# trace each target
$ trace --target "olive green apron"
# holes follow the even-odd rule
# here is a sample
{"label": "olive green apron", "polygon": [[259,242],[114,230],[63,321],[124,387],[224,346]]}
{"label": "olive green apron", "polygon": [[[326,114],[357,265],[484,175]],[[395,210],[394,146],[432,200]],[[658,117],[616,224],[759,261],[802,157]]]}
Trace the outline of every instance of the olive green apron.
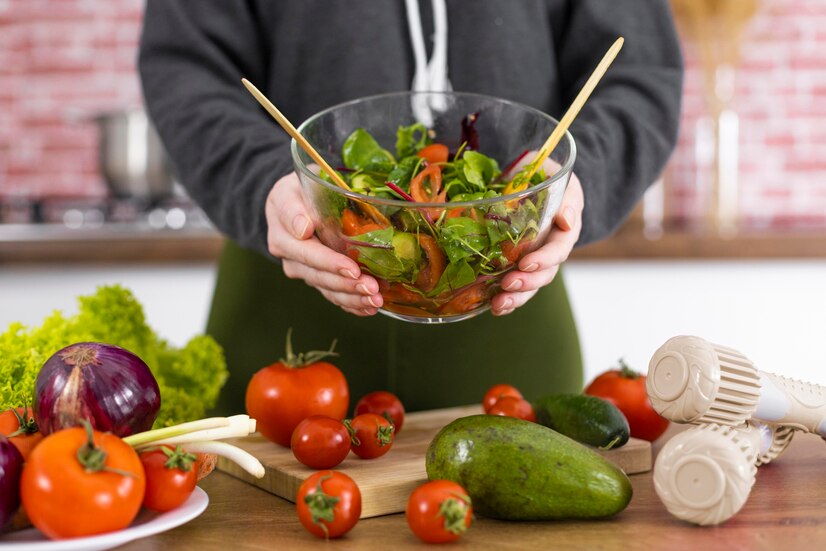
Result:
{"label": "olive green apron", "polygon": [[230,374],[216,409],[217,414],[243,413],[245,390],[250,377],[259,369],[284,357],[286,331],[292,327],[293,350],[327,349],[334,338],[338,340],[336,350],[340,355],[330,360],[344,372],[350,386],[351,406],[363,395],[373,390],[388,390],[398,395],[408,411],[480,403],[485,391],[495,383],[509,383],[520,389],[528,400],[550,392],[579,392],[582,388],[582,364],[577,332],[561,274],[525,305],[506,316],[496,317],[487,312],[467,321],[435,325],[407,323],[380,314],[361,318],[344,312],[302,281],[287,278],[278,264],[228,241],[222,253],[207,330],[224,348]]}

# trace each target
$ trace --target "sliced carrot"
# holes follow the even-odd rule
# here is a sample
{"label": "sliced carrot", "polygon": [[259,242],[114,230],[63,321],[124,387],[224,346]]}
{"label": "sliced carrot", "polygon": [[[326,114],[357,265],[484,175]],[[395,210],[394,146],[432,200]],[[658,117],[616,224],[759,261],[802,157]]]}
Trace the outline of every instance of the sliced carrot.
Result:
{"label": "sliced carrot", "polygon": [[449,156],[449,151],[447,146],[443,144],[435,143],[422,148],[417,154],[417,156],[425,159],[430,163],[446,163]]}
{"label": "sliced carrot", "polygon": [[418,234],[418,240],[426,259],[426,264],[419,272],[416,282],[417,288],[425,292],[432,290],[436,286],[444,271],[447,263],[446,255],[434,238],[429,235],[423,234]]}

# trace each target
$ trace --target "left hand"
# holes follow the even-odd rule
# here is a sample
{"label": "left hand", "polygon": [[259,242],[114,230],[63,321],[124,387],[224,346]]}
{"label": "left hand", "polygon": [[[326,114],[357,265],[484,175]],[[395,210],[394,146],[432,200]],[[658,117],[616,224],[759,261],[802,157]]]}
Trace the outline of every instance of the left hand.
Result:
{"label": "left hand", "polygon": [[540,288],[550,283],[554,278],[560,266],[568,257],[579,237],[582,225],[582,213],[584,205],[584,196],[580,182],[576,174],[572,174],[559,210],[554,219],[554,225],[545,243],[539,248],[519,259],[518,268],[505,276],[502,282],[503,291],[492,299],[492,314],[500,316],[509,314],[532,298]]}

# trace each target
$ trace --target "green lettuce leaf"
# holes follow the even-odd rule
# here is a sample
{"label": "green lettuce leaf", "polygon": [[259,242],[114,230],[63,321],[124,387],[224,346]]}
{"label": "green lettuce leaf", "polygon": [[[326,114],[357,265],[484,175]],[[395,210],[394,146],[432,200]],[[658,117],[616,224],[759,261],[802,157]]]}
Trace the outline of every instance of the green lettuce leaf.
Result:
{"label": "green lettuce leaf", "polygon": [[74,343],[88,341],[109,343],[128,349],[140,357],[151,369],[159,385],[161,393],[161,408],[154,427],[159,427],[202,418],[214,405],[228,374],[222,348],[210,336],[196,336],[180,349],[173,347],[154,332],[147,324],[142,306],[128,289],[117,285],[99,287],[95,294],[78,297],[78,313],[68,318],[56,311],[45,319],[40,327],[29,328],[19,323],[12,323],[0,336],[0,410],[32,403],[36,377],[45,361],[60,349]]}

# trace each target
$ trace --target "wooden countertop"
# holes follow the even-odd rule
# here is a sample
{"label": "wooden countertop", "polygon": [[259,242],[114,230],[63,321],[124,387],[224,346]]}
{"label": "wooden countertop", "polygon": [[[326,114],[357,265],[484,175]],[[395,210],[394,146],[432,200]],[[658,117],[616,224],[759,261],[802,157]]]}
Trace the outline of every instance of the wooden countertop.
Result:
{"label": "wooden countertop", "polygon": [[[223,237],[212,228],[152,230],[131,225],[75,230],[56,225],[0,225],[0,264],[18,264],[45,265],[59,263],[121,264],[152,263],[215,262],[223,245]],[[656,239],[647,239],[639,229],[624,228],[611,238],[576,249],[569,258],[574,261],[683,260],[725,260],[744,259],[761,260],[826,259],[826,231],[796,232],[742,232],[729,238],[707,233],[678,230],[668,231]]]}
{"label": "wooden countertop", "polygon": [[[637,550],[665,549],[669,551],[731,549],[816,549],[826,541],[826,445],[818,436],[797,434],[785,454],[772,463],[760,468],[750,498],[742,510],[725,524],[715,527],[699,527],[682,522],[668,513],[654,492],[651,473],[631,475],[635,494],[628,508],[613,518],[597,521],[507,522],[478,517],[462,540],[450,545],[451,549],[566,549]],[[184,549],[291,549],[319,549],[322,544],[329,549],[425,549],[407,528],[404,515],[399,514],[362,520],[346,537],[325,544],[304,531],[297,519],[294,504],[220,473],[213,473],[200,485],[210,496],[209,506],[202,515],[184,526],[125,546],[127,550]],[[670,434],[683,427],[673,427],[659,442],[665,442]]]}

